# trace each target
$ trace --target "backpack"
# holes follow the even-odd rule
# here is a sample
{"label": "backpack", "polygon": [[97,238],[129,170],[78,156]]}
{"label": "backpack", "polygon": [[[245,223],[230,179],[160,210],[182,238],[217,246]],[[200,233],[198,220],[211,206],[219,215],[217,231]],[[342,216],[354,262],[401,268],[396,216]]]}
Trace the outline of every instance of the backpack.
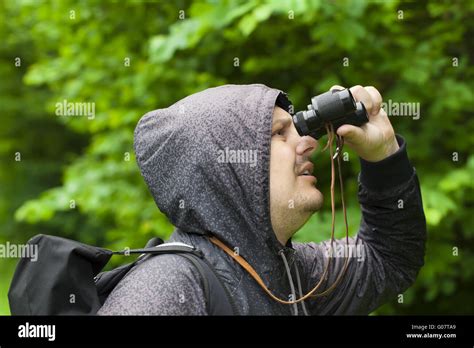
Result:
{"label": "backpack", "polygon": [[[237,314],[236,308],[228,291],[215,272],[214,268],[204,257],[203,253],[192,246],[181,243],[165,243],[159,238],[152,238],[143,249],[115,251],[89,245],[59,237],[40,234],[29,240],[27,244],[38,245],[37,257],[35,261],[25,258],[20,259],[15,271],[8,294],[11,315],[93,315],[97,313],[111,292],[123,277],[138,263],[149,257],[162,254],[176,254],[188,259],[199,272],[203,280],[207,309],[209,315],[230,315]],[[119,267],[109,271],[99,273],[114,254],[118,255],[141,254],[134,262]]]}

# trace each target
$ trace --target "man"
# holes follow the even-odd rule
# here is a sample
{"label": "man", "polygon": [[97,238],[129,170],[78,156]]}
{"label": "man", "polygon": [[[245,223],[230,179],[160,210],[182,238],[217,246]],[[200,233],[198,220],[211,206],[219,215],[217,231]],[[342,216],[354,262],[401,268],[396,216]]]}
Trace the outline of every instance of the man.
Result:
{"label": "man", "polygon": [[[262,85],[228,85],[209,89],[187,97],[167,108],[150,112],[141,119],[135,131],[135,149],[139,167],[158,207],[176,227],[170,240],[195,246],[202,251],[227,289],[241,315],[342,314],[367,314],[388,300],[395,298],[412,284],[423,264],[426,227],[418,179],[407,157],[405,141],[395,133],[386,114],[381,107],[382,98],[376,88],[356,86],[351,89],[356,100],[365,103],[369,116],[369,123],[360,128],[348,125],[341,126],[337,132],[360,157],[361,169],[358,194],[362,215],[358,238],[350,238],[351,246],[361,251],[363,260],[351,259],[343,277],[333,291],[326,296],[310,298],[298,303],[284,304],[273,299],[235,259],[209,240],[209,236],[215,237],[248,262],[274,296],[286,301],[302,297],[320,281],[328,261],[328,243],[291,243],[291,236],[322,206],[323,196],[315,185],[315,177],[307,175],[313,168],[309,158],[317,148],[317,142],[309,136],[300,137],[293,124],[281,91]],[[196,268],[181,255],[166,255],[154,256],[138,265],[117,285],[98,314],[207,315],[209,308],[203,289],[203,280]],[[344,267],[345,257],[332,257],[328,275],[316,293],[320,293],[332,285]],[[334,249],[345,245],[345,239],[334,243]],[[315,230],[314,234],[331,232]]]}

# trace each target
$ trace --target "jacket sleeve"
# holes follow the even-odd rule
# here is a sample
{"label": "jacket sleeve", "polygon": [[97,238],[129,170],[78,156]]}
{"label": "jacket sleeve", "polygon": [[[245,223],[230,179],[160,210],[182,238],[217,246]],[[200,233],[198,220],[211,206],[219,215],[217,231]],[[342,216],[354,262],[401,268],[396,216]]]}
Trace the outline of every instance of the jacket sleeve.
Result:
{"label": "jacket sleeve", "polygon": [[[346,238],[336,240],[333,245],[333,252],[327,278],[316,293],[320,293],[332,285],[338,277],[343,268],[345,260],[349,261],[346,271],[336,288],[325,296],[316,297],[306,302],[312,315],[368,314],[385,302],[403,293],[415,280],[419,270],[423,266],[426,236],[426,225],[419,183],[415,170],[409,162],[404,139],[397,134],[397,140],[400,146],[398,151],[380,162],[368,162],[361,159],[361,172],[359,176],[359,189],[358,196],[362,214],[360,228],[357,236],[349,239],[349,248],[345,248]],[[305,275],[305,287],[307,291],[313,288],[320,280],[328,260],[330,241],[320,243],[293,243],[299,264]]]}

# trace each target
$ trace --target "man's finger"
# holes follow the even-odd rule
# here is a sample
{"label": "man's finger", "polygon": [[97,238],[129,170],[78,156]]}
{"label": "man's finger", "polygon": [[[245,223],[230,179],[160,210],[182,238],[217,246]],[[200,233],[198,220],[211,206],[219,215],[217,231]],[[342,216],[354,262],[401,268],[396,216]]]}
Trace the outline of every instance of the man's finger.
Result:
{"label": "man's finger", "polygon": [[373,103],[372,112],[373,115],[377,115],[379,112],[381,107],[382,101],[382,97],[380,93],[377,89],[372,86],[368,86],[364,88],[369,94],[371,97]]}
{"label": "man's finger", "polygon": [[372,98],[368,91],[360,85],[356,85],[356,86],[350,88],[350,90],[355,100],[363,103],[369,115],[369,116],[373,115],[373,103]]}
{"label": "man's finger", "polygon": [[337,90],[342,90],[346,88],[338,85],[335,85],[331,87],[330,90],[330,91]]}
{"label": "man's finger", "polygon": [[337,134],[344,137],[344,139],[353,144],[356,145],[363,143],[365,138],[365,134],[363,130],[359,127],[353,126],[354,125],[349,125],[345,124],[347,125],[343,125],[337,129]]}

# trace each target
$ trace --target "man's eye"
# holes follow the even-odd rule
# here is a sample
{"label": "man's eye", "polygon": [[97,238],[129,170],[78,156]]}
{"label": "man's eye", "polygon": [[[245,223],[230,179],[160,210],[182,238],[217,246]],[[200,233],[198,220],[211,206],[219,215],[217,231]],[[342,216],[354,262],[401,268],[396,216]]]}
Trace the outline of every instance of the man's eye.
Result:
{"label": "man's eye", "polygon": [[285,129],[281,128],[279,129],[275,131],[274,131],[272,135],[278,135],[283,136],[284,134],[284,130]]}

